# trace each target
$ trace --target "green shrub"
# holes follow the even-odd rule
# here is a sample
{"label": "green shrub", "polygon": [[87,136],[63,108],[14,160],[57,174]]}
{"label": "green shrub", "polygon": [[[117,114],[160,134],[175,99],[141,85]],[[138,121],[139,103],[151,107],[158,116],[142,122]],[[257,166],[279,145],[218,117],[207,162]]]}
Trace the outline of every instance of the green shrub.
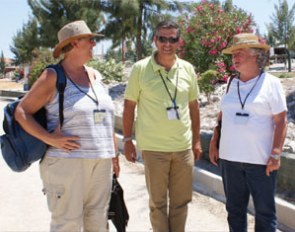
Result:
{"label": "green shrub", "polygon": [[49,65],[52,64],[56,63],[58,61],[53,58],[51,53],[53,53],[48,49],[41,49],[39,50],[34,52],[35,59],[34,60],[32,63],[31,68],[29,75],[28,83],[29,87],[30,88],[39,77],[44,68]]}
{"label": "green shrub", "polygon": [[279,78],[291,78],[293,75],[289,73],[281,73],[279,76]]}
{"label": "green shrub", "polygon": [[116,63],[115,59],[111,59],[107,61],[101,60],[91,60],[88,64],[89,66],[94,68],[96,69],[102,74],[104,83],[108,83],[111,82],[113,80],[120,82],[121,82],[125,79],[124,76],[124,66],[121,62],[117,63]]}
{"label": "green shrub", "polygon": [[[101,73],[103,77],[103,82],[108,83],[113,80],[121,82],[124,78],[124,65],[121,63],[117,63],[113,58],[107,61],[94,59],[89,62],[88,63],[87,65],[96,69]],[[47,50],[40,50],[32,64],[28,82],[30,88],[33,84],[39,77],[44,68],[50,64],[52,64],[58,62],[58,60],[53,59],[51,54],[52,53]]]}
{"label": "green shrub", "polygon": [[211,100],[210,98],[212,93],[214,92],[215,88],[214,84],[218,79],[218,72],[214,70],[207,70],[207,71],[201,74],[199,79],[198,81],[200,89],[201,93],[202,92],[206,95],[208,102],[211,102]]}

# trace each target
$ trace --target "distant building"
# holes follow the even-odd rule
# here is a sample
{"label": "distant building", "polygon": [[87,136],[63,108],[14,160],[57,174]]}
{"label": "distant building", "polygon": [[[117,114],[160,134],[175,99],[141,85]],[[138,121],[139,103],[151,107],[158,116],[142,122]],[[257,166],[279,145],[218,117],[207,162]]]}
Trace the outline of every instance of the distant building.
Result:
{"label": "distant building", "polygon": [[10,79],[14,78],[14,72],[18,67],[13,65],[13,60],[8,58],[4,58],[5,66],[4,73],[4,77],[6,78],[10,78]]}
{"label": "distant building", "polygon": [[[285,63],[285,62],[288,58],[287,52],[287,48],[283,47],[272,47],[270,50],[270,60],[274,63]],[[291,59],[295,59],[295,52],[289,50]]]}

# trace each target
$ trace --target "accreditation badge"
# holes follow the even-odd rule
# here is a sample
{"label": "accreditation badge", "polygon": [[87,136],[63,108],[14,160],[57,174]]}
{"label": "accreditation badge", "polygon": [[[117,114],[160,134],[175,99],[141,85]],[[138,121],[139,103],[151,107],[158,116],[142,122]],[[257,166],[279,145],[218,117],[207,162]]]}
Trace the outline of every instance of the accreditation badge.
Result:
{"label": "accreditation badge", "polygon": [[103,110],[95,110],[93,111],[94,123],[97,124],[102,123],[104,119],[106,116],[106,110],[102,109]]}
{"label": "accreditation badge", "polygon": [[249,119],[249,113],[245,112],[236,112],[235,119],[235,124],[242,125],[244,125],[248,123]]}

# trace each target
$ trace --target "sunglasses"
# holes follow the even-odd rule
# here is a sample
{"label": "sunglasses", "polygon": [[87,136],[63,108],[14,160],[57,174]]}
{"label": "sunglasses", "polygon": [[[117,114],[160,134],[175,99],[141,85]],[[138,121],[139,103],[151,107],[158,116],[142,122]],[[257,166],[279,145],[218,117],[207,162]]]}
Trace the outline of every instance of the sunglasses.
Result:
{"label": "sunglasses", "polygon": [[160,43],[166,43],[168,42],[172,44],[177,43],[179,41],[179,37],[168,37],[160,36],[156,36],[156,37]]}
{"label": "sunglasses", "polygon": [[92,43],[92,42],[96,42],[96,38],[94,37],[84,37],[79,39],[80,40],[87,40]]}

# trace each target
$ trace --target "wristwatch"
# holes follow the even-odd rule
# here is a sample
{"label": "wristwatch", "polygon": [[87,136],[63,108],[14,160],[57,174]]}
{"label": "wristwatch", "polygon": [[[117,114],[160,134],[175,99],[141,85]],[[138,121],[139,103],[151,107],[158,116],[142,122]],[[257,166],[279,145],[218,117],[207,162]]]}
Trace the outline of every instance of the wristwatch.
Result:
{"label": "wristwatch", "polygon": [[279,160],[280,159],[280,155],[278,154],[271,154],[270,157],[276,160]]}
{"label": "wristwatch", "polygon": [[132,139],[132,137],[124,137],[122,140],[123,144],[124,143],[128,141],[131,141]]}

